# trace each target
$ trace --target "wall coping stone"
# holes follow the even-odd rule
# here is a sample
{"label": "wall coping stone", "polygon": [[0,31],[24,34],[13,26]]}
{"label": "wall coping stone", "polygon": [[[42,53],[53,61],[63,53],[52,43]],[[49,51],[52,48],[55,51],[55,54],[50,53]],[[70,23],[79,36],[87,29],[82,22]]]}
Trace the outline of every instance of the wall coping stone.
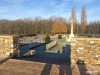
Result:
{"label": "wall coping stone", "polygon": [[100,38],[71,38],[71,40],[100,40]]}

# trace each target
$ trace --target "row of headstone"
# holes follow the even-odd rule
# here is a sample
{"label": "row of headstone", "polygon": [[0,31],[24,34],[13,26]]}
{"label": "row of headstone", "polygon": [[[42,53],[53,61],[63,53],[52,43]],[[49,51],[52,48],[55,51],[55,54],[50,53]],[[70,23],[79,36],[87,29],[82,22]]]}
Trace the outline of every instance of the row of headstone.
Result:
{"label": "row of headstone", "polygon": [[[52,39],[57,39],[59,34],[55,34],[55,35],[49,37]],[[66,38],[68,36],[65,34],[61,34],[62,36],[62,38]]]}
{"label": "row of headstone", "polygon": [[44,37],[40,37],[35,36],[31,37],[24,37],[19,39],[19,43],[24,44],[28,44],[37,42],[40,43],[44,43],[45,42]]}

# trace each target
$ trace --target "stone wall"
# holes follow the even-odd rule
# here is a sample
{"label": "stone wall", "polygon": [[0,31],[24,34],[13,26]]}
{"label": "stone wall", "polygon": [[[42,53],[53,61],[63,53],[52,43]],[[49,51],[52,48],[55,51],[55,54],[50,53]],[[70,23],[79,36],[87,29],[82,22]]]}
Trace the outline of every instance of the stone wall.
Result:
{"label": "stone wall", "polygon": [[47,50],[53,47],[57,44],[57,41],[53,41],[47,44],[46,45],[46,50]]}
{"label": "stone wall", "polygon": [[11,53],[18,53],[19,46],[18,41],[19,37],[18,39],[18,36],[4,36],[0,35],[0,55],[9,55]]}
{"label": "stone wall", "polygon": [[78,60],[84,61],[85,64],[100,64],[100,38],[72,38],[71,41],[71,63],[77,63]]}

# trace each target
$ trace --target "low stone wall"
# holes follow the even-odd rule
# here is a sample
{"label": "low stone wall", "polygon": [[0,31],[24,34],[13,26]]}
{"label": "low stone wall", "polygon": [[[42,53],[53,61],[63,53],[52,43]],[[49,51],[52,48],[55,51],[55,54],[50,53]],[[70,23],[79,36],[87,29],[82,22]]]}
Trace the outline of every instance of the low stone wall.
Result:
{"label": "low stone wall", "polygon": [[7,36],[3,35],[5,36],[0,35],[0,55],[9,55],[11,53],[18,53],[19,46],[18,39],[19,39],[18,36]]}
{"label": "low stone wall", "polygon": [[93,65],[98,64],[100,64],[100,38],[72,38],[71,41],[71,63],[77,63],[78,60],[84,61],[85,64],[95,64]]}
{"label": "low stone wall", "polygon": [[46,45],[46,50],[50,49],[51,48],[57,44],[57,41],[53,41],[47,44]]}

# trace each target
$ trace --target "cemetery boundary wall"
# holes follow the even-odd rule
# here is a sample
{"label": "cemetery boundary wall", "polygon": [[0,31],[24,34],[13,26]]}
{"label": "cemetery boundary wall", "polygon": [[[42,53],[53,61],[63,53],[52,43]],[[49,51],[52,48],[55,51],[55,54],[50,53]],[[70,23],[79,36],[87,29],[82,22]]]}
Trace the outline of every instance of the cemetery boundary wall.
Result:
{"label": "cemetery boundary wall", "polygon": [[71,41],[71,63],[77,63],[78,61],[82,61],[86,64],[93,64],[94,65],[99,64],[100,66],[100,38],[72,38]]}

